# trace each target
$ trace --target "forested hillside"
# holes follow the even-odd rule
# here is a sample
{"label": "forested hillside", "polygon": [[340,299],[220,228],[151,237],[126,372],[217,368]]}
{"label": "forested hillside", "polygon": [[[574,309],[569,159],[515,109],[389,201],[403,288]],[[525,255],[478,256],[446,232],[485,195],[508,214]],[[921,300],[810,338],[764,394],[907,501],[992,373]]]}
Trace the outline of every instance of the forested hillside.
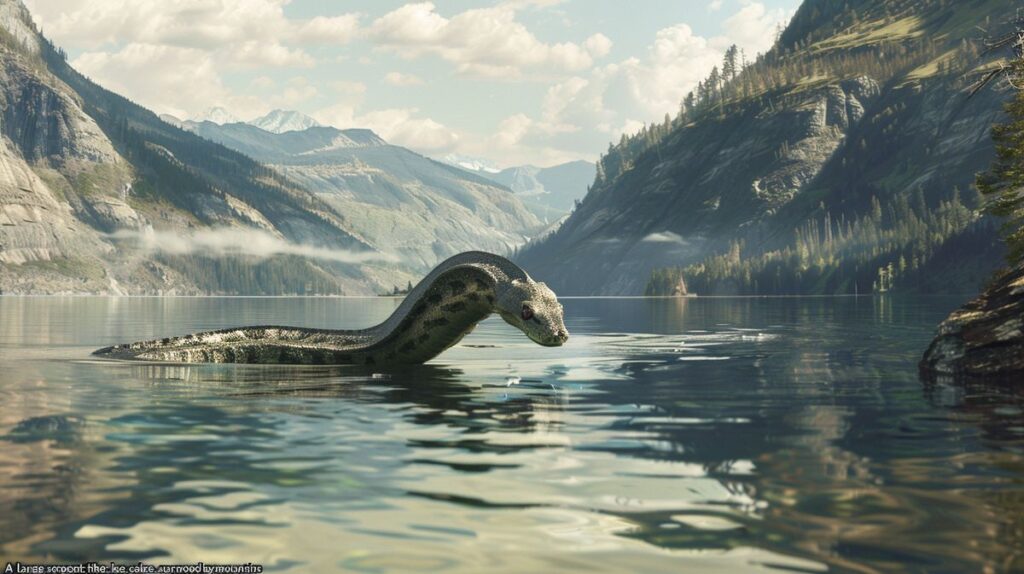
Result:
{"label": "forested hillside", "polygon": [[994,0],[849,1],[807,0],[769,53],[753,58],[733,49],[673,114],[610,147],[599,163],[597,178],[588,196],[557,233],[521,251],[520,260],[563,293],[657,294],[683,277],[691,292],[711,294],[867,293],[888,291],[971,292],[998,266],[1004,251],[996,235],[997,222],[980,214],[980,197],[973,185],[974,174],[986,167],[993,154],[987,130],[998,118],[1006,92],[994,84],[968,99],[968,88],[998,57],[981,55],[985,35],[999,32],[1012,3]]}

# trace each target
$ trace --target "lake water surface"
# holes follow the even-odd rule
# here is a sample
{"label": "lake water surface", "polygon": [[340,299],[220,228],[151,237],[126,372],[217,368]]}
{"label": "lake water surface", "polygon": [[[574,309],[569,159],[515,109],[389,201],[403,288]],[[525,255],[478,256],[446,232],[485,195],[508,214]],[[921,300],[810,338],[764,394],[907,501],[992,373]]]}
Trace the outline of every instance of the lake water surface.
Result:
{"label": "lake water surface", "polygon": [[260,563],[269,571],[310,572],[746,572],[998,572],[1024,569],[1024,416],[1019,399],[995,388],[922,385],[915,365],[939,321],[961,300],[870,298],[802,299],[584,299],[563,301],[572,340],[563,348],[541,348],[493,317],[459,345],[424,367],[389,374],[344,367],[159,365],[92,360],[91,350],[115,343],[246,324],[280,324],[334,328],[360,328],[384,319],[399,303],[394,299],[184,298],[0,298],[0,558],[39,562]]}

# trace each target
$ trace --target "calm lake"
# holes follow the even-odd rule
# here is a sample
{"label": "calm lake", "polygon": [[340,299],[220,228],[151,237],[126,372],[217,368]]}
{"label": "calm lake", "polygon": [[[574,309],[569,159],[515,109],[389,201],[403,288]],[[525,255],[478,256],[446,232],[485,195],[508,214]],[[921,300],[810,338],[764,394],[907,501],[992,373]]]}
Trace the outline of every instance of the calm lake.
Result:
{"label": "calm lake", "polygon": [[285,298],[0,298],[0,558],[37,562],[259,563],[272,572],[686,572],[986,572],[1024,569],[1024,416],[1020,400],[995,388],[922,385],[915,367],[936,326],[963,298],[651,299],[564,299],[571,340],[564,348],[541,348],[495,317],[425,367],[390,374],[345,367],[189,366],[107,362],[90,359],[92,349],[116,343],[250,323],[357,329],[381,321],[399,304],[395,299]]}

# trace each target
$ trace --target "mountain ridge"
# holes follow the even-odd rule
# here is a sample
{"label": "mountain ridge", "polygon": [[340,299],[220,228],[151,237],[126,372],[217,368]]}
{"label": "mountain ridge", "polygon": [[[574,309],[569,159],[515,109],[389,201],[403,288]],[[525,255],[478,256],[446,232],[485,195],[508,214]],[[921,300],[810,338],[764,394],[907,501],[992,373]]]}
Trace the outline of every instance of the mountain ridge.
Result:
{"label": "mountain ridge", "polygon": [[[294,131],[302,131],[310,128],[323,126],[317,120],[303,113],[291,110],[275,109],[262,116],[250,120],[246,123],[260,128],[270,132],[279,134]],[[222,124],[226,122],[218,122]]]}
{"label": "mountain ridge", "polygon": [[544,227],[510,190],[483,176],[433,160],[402,147],[389,144],[370,130],[362,129],[343,130],[331,127],[311,127],[304,130],[272,133],[252,125],[239,123],[220,125],[203,122],[185,125],[199,135],[244,153],[266,164],[282,175],[312,191],[337,212],[346,214],[346,223],[362,237],[385,250],[402,253],[417,271],[426,271],[441,260],[460,251],[482,249],[501,253],[510,252]]}
{"label": "mountain ridge", "polygon": [[[380,251],[349,229],[342,216],[311,193],[246,156],[168,124],[149,111],[93,83],[68,65],[65,54],[40,35],[21,2],[2,0],[0,9],[5,27],[0,28],[0,97],[4,104],[0,155],[5,165],[0,190],[0,291],[20,293],[156,293],[248,292],[261,293],[331,292],[372,293],[412,276],[383,261],[370,261]],[[351,255],[350,262],[308,260],[285,255],[237,256],[213,259],[200,253],[147,252],[143,244],[125,239],[153,230],[168,230],[187,238],[192,230],[205,228],[252,229],[281,244],[310,245]],[[32,43],[17,37],[29,29]]]}
{"label": "mountain ridge", "polygon": [[935,0],[919,3],[890,0],[885,2],[805,2],[772,50],[725,82],[713,77],[684,102],[680,115],[625,138],[601,159],[597,178],[579,207],[555,233],[522,249],[517,259],[558,290],[570,294],[643,294],[653,279],[670,286],[683,275],[690,290],[705,294],[775,294],[866,293],[901,289],[926,291],[971,291],[998,265],[1002,252],[991,220],[978,214],[979,201],[971,186],[974,173],[984,167],[993,152],[986,133],[1000,115],[1001,96],[990,89],[968,100],[962,75],[978,66],[979,41],[971,23],[999,2],[947,3]]}

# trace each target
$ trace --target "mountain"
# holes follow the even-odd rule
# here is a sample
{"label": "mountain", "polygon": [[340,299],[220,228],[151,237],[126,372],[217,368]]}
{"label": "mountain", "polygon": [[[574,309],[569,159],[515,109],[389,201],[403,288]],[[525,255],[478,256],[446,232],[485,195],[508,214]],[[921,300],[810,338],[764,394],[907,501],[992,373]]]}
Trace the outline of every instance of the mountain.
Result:
{"label": "mountain", "polygon": [[246,123],[235,123],[220,125],[210,122],[184,122],[183,128],[205,138],[219,143],[263,162],[275,163],[284,161],[294,156],[312,156],[336,149],[384,146],[389,145],[371,130],[363,129],[353,129],[341,130],[331,127],[314,127],[299,131],[290,131],[279,133],[270,132]]}
{"label": "mountain", "polygon": [[471,157],[458,154],[448,154],[440,158],[441,162],[472,172],[492,173],[496,173],[501,170],[491,162],[484,159]]}
{"label": "mountain", "polygon": [[1003,249],[992,220],[979,214],[980,199],[972,184],[975,173],[986,168],[994,153],[987,132],[1000,115],[1005,92],[993,86],[967,98],[973,76],[993,65],[994,56],[983,56],[978,23],[1008,15],[1005,1],[807,0],[771,50],[743,69],[735,50],[683,103],[680,114],[625,138],[601,158],[594,183],[581,204],[558,230],[520,250],[519,262],[561,294],[661,294],[682,281],[697,294],[759,294],[912,292],[971,292],[1001,264]]}
{"label": "mountain", "polygon": [[[296,111],[289,111],[276,109],[263,116],[259,117],[248,122],[250,124],[270,132],[279,134],[291,131],[302,131],[312,127],[317,127],[321,125],[316,120],[309,116]],[[214,121],[214,123],[222,124],[235,122],[218,122]]]}
{"label": "mountain", "polygon": [[547,168],[540,168],[533,166],[525,166],[508,168],[496,173],[483,175],[512,189],[523,202],[539,217],[546,220],[556,220],[572,211],[576,202],[585,196],[589,185],[593,180],[595,172],[595,164],[584,161],[575,161]]}
{"label": "mountain", "polygon": [[[18,0],[0,0],[0,255],[0,291],[7,293],[213,293],[374,293],[414,276],[350,227],[342,213],[301,186],[244,155],[165,122],[151,112],[91,82],[66,64],[66,55],[38,33],[25,7]],[[298,257],[312,251],[318,259]]]}
{"label": "mountain", "polygon": [[346,225],[369,243],[386,252],[402,254],[403,265],[418,272],[427,270],[446,257],[462,251],[480,249],[501,253],[510,251],[541,230],[543,225],[523,204],[515,194],[485,178],[422,156],[402,147],[390,145],[370,130],[313,127],[300,131],[272,133],[251,125],[239,123],[220,125],[204,121],[187,127],[207,140],[220,143],[267,164],[278,173],[312,192],[335,212],[343,215]]}
{"label": "mountain", "polygon": [[484,160],[455,155],[446,155],[439,161],[455,166],[500,184],[512,190],[528,209],[543,221],[550,223],[558,221],[574,209],[576,202],[582,199],[594,177],[595,167],[593,163],[580,160],[545,168],[528,165],[512,167],[500,170]]}
{"label": "mountain", "polygon": [[223,107],[215,106],[204,111],[197,116],[191,119],[191,121],[201,122],[206,121],[212,122],[216,124],[223,124],[234,123],[242,121]]}

